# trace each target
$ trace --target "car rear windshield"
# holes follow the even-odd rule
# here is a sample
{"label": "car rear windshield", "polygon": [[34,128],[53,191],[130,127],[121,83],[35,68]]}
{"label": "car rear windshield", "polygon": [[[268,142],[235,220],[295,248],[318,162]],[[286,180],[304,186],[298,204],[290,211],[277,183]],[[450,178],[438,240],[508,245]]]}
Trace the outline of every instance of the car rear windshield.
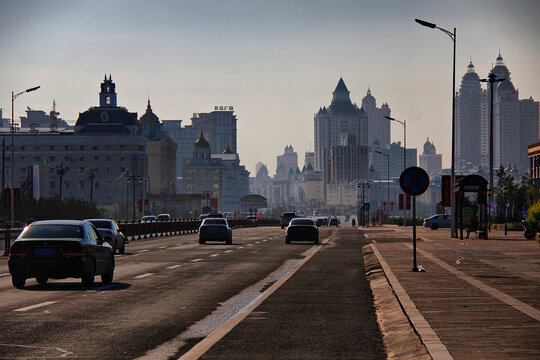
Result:
{"label": "car rear windshield", "polygon": [[225,225],[226,223],[225,219],[205,219],[204,221],[204,225]]}
{"label": "car rear windshield", "polygon": [[96,228],[106,229],[110,229],[111,227],[111,221],[103,220],[93,220],[88,222],[92,223]]}
{"label": "car rear windshield", "polygon": [[296,217],[295,213],[291,212],[285,212],[287,213],[283,213],[282,217]]}
{"label": "car rear windshield", "polygon": [[40,225],[34,225],[27,227],[25,231],[21,234],[19,238],[23,239],[36,238],[83,238],[83,228],[78,225],[50,224],[44,224]]}
{"label": "car rear windshield", "polygon": [[292,220],[291,221],[291,225],[314,225],[314,224],[313,220],[307,219],[294,219]]}

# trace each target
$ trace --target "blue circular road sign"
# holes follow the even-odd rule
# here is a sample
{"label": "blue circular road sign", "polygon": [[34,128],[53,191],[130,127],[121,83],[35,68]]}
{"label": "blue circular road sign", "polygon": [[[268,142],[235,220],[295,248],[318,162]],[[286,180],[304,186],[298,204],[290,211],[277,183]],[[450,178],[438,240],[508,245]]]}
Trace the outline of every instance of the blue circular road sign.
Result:
{"label": "blue circular road sign", "polygon": [[426,191],[429,185],[429,176],[425,170],[419,167],[414,166],[410,167],[403,171],[400,177],[400,185],[402,190],[406,193],[412,196],[416,196],[420,195]]}

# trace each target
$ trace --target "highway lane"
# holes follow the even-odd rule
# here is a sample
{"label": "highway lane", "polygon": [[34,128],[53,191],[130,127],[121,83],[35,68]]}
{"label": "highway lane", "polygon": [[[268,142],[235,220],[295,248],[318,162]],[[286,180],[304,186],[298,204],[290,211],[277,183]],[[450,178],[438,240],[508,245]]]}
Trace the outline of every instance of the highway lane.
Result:
{"label": "highway lane", "polygon": [[[290,266],[304,257],[306,252],[313,248],[312,244],[285,245],[284,230],[277,228],[234,229],[232,246],[221,243],[198,244],[196,234],[136,241],[128,245],[125,255],[116,255],[116,270],[113,284],[105,286],[98,282],[93,289],[82,288],[77,279],[53,280],[45,287],[39,286],[31,278],[27,282],[27,287],[22,290],[12,288],[10,276],[0,276],[0,327],[4,329],[0,342],[0,358],[27,358],[71,356],[76,358],[129,359],[146,355],[155,358],[165,358],[178,353],[178,348],[186,349],[199,338],[204,337],[263,290],[253,289],[253,285],[266,286],[274,280],[262,281],[279,268]],[[7,274],[7,262],[4,258],[0,264],[0,274]],[[323,228],[321,238],[330,235],[332,230]],[[199,327],[193,325],[206,318]],[[217,310],[217,316],[209,316]],[[180,334],[187,335],[178,340]],[[189,328],[193,333],[186,333]]]}

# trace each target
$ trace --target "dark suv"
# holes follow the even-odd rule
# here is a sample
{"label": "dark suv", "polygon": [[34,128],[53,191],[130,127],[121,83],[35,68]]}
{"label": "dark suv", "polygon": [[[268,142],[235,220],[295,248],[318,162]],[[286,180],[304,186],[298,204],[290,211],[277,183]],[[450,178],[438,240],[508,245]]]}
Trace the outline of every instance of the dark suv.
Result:
{"label": "dark suv", "polygon": [[292,219],[297,217],[295,213],[293,212],[284,212],[281,217],[281,229],[283,229],[288,226],[291,220]]}

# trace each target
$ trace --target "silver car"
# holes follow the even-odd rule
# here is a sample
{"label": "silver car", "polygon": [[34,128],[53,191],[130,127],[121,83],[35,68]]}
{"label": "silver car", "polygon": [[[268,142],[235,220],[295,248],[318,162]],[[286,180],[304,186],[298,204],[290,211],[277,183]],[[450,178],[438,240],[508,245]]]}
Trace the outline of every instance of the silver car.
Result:
{"label": "silver car", "polygon": [[451,226],[451,215],[441,214],[437,214],[430,217],[424,219],[423,226],[431,228],[432,230],[436,230],[439,228],[450,228]]}

